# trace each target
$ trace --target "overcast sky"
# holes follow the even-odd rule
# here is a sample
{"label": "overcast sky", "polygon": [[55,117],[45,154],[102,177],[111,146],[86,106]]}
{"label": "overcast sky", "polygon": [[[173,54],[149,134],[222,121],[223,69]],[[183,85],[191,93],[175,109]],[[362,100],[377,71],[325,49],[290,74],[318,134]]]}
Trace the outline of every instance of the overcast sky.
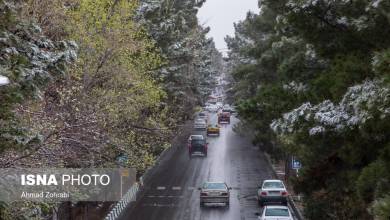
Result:
{"label": "overcast sky", "polygon": [[215,43],[217,48],[224,50],[227,48],[226,44],[224,40],[226,35],[234,36],[234,28],[233,23],[237,22],[246,18],[247,11],[258,12],[258,0],[207,0],[199,11],[198,14],[198,18],[201,24],[205,26],[209,26],[211,29],[209,36],[214,38]]}

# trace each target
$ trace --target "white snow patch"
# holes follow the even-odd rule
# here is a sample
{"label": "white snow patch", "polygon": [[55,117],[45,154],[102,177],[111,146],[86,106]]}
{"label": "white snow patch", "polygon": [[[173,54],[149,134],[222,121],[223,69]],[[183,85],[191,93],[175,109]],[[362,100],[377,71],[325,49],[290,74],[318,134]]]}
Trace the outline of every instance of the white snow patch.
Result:
{"label": "white snow patch", "polygon": [[6,85],[10,83],[9,78],[5,76],[0,75],[0,86]]}
{"label": "white snow patch", "polygon": [[368,120],[374,117],[374,115],[379,113],[379,117],[382,119],[390,116],[390,87],[381,80],[368,80],[362,84],[350,87],[339,104],[335,105],[332,101],[327,100],[317,105],[313,106],[309,103],[304,103],[299,107],[289,112],[284,114],[282,118],[273,121],[271,127],[274,131],[280,134],[289,133],[305,130],[311,135],[323,133],[327,131],[342,132],[348,129],[353,129],[362,125]]}

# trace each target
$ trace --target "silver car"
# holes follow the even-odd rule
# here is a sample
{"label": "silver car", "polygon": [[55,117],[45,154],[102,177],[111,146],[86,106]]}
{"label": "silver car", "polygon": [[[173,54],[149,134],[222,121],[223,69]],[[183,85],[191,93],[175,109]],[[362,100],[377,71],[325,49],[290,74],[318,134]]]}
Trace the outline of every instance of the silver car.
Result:
{"label": "silver car", "polygon": [[208,112],[203,111],[205,112],[201,112],[198,114],[198,118],[200,119],[204,119],[207,123],[208,121],[208,117],[209,119]]}
{"label": "silver car", "polygon": [[206,204],[210,204],[215,205],[224,204],[225,206],[229,206],[230,202],[230,193],[231,187],[228,187],[226,183],[222,182],[205,182],[199,190],[200,190],[200,205],[201,207],[205,205]]}
{"label": "silver car", "polygon": [[203,119],[196,119],[194,123],[194,129],[199,130],[206,130],[207,128],[207,122]]}
{"label": "silver car", "polygon": [[293,217],[288,207],[286,206],[265,206],[258,218],[260,220],[293,220]]}
{"label": "silver car", "polygon": [[266,203],[282,203],[283,205],[287,205],[287,201],[288,193],[282,181],[274,179],[275,180],[265,180],[262,185],[259,189],[257,194],[258,198],[259,205],[262,206]]}

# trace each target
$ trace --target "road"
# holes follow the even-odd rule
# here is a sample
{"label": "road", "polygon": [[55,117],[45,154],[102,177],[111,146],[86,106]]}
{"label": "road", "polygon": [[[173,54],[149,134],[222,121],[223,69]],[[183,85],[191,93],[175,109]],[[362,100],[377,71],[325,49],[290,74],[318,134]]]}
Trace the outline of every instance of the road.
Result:
{"label": "road", "polygon": [[[232,129],[234,125],[239,121],[233,117],[230,125],[222,125],[220,137],[208,137],[209,146],[208,157],[194,157],[190,159],[187,151],[186,140],[183,140],[183,146],[173,153],[172,157],[164,163],[160,164],[149,182],[141,198],[138,198],[134,208],[125,211],[121,219],[134,220],[230,220],[252,220],[257,219],[255,213],[260,211],[255,197],[257,188],[263,179],[268,179],[272,177],[272,171],[264,156],[257,148],[253,146],[248,138],[236,134]],[[230,208],[222,207],[207,207],[201,208],[199,205],[199,192],[197,188],[205,181],[224,181],[233,188],[231,192]],[[212,114],[210,120],[216,122],[216,115]]]}

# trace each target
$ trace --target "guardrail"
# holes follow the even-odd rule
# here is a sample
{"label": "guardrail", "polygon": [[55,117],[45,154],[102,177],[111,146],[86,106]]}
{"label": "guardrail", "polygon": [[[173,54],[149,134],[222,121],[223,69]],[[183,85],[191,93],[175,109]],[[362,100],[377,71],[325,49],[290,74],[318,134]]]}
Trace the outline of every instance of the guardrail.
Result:
{"label": "guardrail", "polygon": [[[161,162],[175,152],[179,146],[180,145],[175,144],[170,147],[166,149],[161,153],[153,167],[151,167],[145,171],[145,173],[140,177],[139,182],[134,184],[126,193],[123,197],[114,207],[105,218],[105,220],[117,220],[126,207],[128,206],[130,202],[135,201],[136,197],[139,192],[142,192],[142,186],[143,188],[145,182],[147,183]],[[177,136],[182,133],[181,131]]]}
{"label": "guardrail", "polygon": [[295,218],[298,220],[304,220],[303,216],[300,211],[297,207],[292,197],[290,195],[288,198],[288,202],[292,210],[295,215]]}
{"label": "guardrail", "polygon": [[138,193],[139,189],[139,184],[137,183],[135,183],[126,193],[122,198],[114,207],[110,212],[105,218],[105,220],[116,220],[124,209],[125,209],[130,202],[135,201],[137,193]]}

